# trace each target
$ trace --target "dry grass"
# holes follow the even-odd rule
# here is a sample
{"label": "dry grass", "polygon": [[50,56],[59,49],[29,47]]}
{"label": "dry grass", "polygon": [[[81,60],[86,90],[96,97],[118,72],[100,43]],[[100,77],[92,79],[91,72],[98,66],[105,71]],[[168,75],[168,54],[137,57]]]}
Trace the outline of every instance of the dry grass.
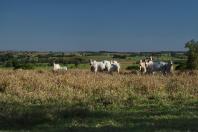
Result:
{"label": "dry grass", "polygon": [[87,70],[72,70],[67,72],[61,73],[54,73],[50,71],[38,70],[20,70],[18,71],[8,70],[0,70],[0,94],[1,102],[11,103],[32,104],[62,104],[85,103],[94,106],[100,104],[104,105],[113,104],[119,104],[124,105],[131,104],[134,100],[139,99],[139,100],[144,99],[169,100],[188,99],[190,98],[197,99],[198,95],[198,77],[197,73],[192,74],[186,73],[179,74],[168,76],[157,75],[155,76],[150,75],[120,74],[116,74],[112,75],[103,73],[94,74]]}

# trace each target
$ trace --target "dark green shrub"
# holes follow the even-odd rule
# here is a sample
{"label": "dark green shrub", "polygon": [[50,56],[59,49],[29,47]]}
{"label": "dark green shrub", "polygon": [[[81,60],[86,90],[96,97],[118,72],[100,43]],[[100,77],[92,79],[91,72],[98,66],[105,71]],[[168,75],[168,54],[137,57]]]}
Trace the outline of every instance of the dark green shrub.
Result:
{"label": "dark green shrub", "polygon": [[20,64],[18,63],[13,65],[14,69],[34,69],[36,67],[34,65],[29,63],[25,64]]}
{"label": "dark green shrub", "polygon": [[186,64],[188,69],[194,70],[192,69],[198,69],[198,41],[190,40],[192,41],[188,41],[185,46],[185,48],[188,48],[187,56],[188,56],[187,64]]}
{"label": "dark green shrub", "polygon": [[185,70],[186,68],[186,64],[184,63],[180,63],[182,64],[178,64],[175,68],[175,70]]}
{"label": "dark green shrub", "polygon": [[120,55],[117,54],[113,55],[113,58],[116,59],[126,59],[127,57],[127,55]]}
{"label": "dark green shrub", "polygon": [[137,65],[132,65],[130,66],[129,66],[125,69],[128,70],[139,70],[139,66]]}

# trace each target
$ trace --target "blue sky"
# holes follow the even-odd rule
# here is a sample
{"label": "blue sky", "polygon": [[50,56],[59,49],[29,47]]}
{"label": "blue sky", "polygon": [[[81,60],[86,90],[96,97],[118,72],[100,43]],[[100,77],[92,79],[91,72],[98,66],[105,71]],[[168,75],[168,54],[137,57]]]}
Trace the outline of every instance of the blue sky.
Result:
{"label": "blue sky", "polygon": [[102,50],[111,51],[150,51],[173,50],[184,50],[184,44],[189,40],[193,39],[198,40],[198,0],[0,0],[0,50],[28,50],[51,51],[87,51],[85,50],[98,51]]}

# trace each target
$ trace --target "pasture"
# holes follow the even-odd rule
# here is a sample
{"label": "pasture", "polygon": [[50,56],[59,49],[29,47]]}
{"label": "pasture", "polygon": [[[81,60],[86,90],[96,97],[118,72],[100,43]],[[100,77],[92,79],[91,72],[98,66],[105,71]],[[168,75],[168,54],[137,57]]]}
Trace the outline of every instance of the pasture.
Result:
{"label": "pasture", "polygon": [[57,132],[100,132],[131,132],[136,131],[155,132],[198,132],[198,24],[198,0],[171,0],[102,0],[0,0],[0,132],[28,132],[32,131]]}
{"label": "pasture", "polygon": [[113,75],[104,73],[97,73],[96,75],[88,70],[84,69],[71,69],[65,72],[53,72],[47,69],[23,70],[0,69],[0,131],[36,131],[40,130],[47,131],[133,131],[198,131],[198,71],[188,72],[182,72],[178,71],[171,75],[166,76],[160,75],[136,75],[129,71],[122,70],[120,74],[114,73]]}

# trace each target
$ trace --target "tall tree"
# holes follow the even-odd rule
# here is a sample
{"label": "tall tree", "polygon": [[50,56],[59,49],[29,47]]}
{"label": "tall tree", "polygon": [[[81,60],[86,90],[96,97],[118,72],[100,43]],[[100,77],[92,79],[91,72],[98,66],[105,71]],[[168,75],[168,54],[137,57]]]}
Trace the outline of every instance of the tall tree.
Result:
{"label": "tall tree", "polygon": [[185,45],[185,48],[188,48],[187,56],[188,56],[187,64],[187,68],[193,70],[194,69],[198,69],[198,41],[192,40],[188,41]]}

